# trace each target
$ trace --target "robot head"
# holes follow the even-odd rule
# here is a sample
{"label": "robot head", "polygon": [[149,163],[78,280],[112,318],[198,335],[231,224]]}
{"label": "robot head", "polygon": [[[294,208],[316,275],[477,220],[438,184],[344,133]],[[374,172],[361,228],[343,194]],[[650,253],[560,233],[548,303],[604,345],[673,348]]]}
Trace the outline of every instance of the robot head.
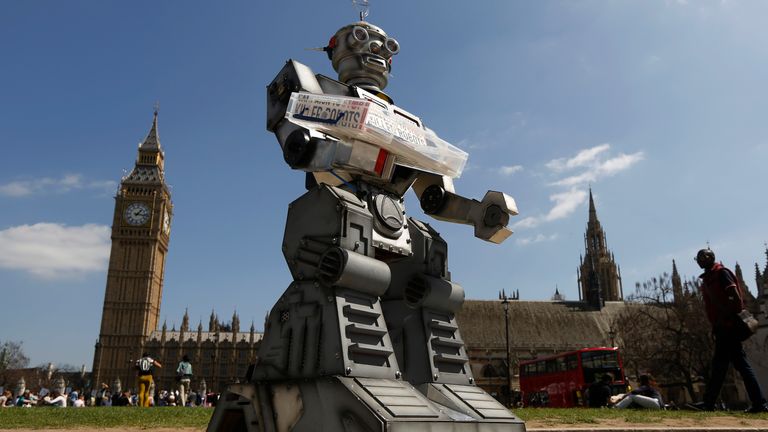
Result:
{"label": "robot head", "polygon": [[364,21],[344,26],[336,32],[325,49],[331,61],[335,71],[339,74],[339,80],[347,84],[356,85],[371,90],[381,91],[386,87],[391,66],[391,58],[399,52],[399,44],[395,39],[391,38],[380,28]]}

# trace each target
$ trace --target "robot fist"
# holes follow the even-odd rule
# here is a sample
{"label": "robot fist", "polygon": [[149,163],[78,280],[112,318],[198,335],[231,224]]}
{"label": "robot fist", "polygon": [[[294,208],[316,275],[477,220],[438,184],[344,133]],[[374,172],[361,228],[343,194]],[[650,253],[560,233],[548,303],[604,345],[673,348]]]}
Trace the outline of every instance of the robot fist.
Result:
{"label": "robot fist", "polygon": [[474,201],[468,218],[475,228],[475,237],[495,243],[501,243],[513,233],[507,227],[510,215],[514,216],[518,214],[517,206],[513,198],[504,193],[496,191],[488,191],[480,202]]}

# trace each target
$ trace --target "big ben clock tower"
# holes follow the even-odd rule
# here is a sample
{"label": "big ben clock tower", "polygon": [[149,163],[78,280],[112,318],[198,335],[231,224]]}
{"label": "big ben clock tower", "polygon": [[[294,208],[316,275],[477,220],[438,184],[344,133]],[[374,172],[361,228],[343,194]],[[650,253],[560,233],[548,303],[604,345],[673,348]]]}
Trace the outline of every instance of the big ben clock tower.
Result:
{"label": "big ben clock tower", "polygon": [[94,388],[103,382],[111,383],[118,378],[124,383],[131,383],[134,377],[133,366],[130,362],[141,356],[144,343],[158,325],[162,294],[164,269],[168,248],[172,210],[170,193],[164,178],[164,154],[161,147],[157,129],[157,111],[155,111],[152,126],[146,138],[139,145],[137,158],[133,170],[122,179],[116,196],[111,236],[112,242],[99,338],[96,344],[93,367],[93,382]]}

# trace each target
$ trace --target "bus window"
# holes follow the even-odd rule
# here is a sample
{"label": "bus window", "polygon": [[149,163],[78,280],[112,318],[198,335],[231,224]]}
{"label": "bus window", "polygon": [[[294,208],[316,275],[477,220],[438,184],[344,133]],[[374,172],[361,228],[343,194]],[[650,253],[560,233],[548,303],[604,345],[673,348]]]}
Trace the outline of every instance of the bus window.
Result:
{"label": "bus window", "polygon": [[582,367],[584,371],[584,379],[587,384],[595,381],[601,377],[606,373],[610,373],[614,381],[623,381],[618,359],[618,353],[615,351],[587,351],[581,353]]}
{"label": "bus window", "polygon": [[578,361],[577,356],[576,354],[573,354],[566,356],[564,360],[565,362],[565,370],[573,370],[578,368]]}

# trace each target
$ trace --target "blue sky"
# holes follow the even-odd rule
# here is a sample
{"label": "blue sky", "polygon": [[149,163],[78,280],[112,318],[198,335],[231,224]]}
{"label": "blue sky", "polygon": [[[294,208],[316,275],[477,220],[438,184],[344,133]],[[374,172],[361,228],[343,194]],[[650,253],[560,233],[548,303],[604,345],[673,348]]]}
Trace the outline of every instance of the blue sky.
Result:
{"label": "blue sky", "polygon": [[[457,192],[480,199],[487,189],[502,190],[516,198],[521,215],[512,219],[516,233],[500,246],[474,239],[471,227],[433,222],[449,243],[452,278],[464,286],[468,298],[492,299],[500,289],[519,290],[523,300],[549,299],[557,286],[568,299],[578,298],[576,276],[587,218],[587,191],[590,183],[609,244],[621,268],[627,295],[636,283],[670,270],[673,258],[685,277],[699,274],[692,255],[708,242],[729,267],[738,261],[754,291],[754,262],[765,265],[764,242],[768,237],[765,169],[768,158],[768,31],[764,24],[768,3],[755,1],[655,1],[418,2],[372,1],[369,19],[401,42],[387,93],[446,140],[470,152],[468,167],[456,182]],[[51,361],[90,367],[101,316],[115,187],[136,156],[136,147],[151,125],[153,103],[160,101],[159,130],[175,207],[161,315],[172,326],[188,308],[194,325],[214,309],[227,320],[236,308],[246,327],[252,319],[260,330],[266,313],[291,280],[280,250],[287,205],[303,192],[303,175],[285,166],[275,139],[265,131],[265,88],[288,58],[298,59],[320,73],[336,77],[324,54],[305,49],[324,46],[335,30],[357,18],[348,0],[273,2],[200,2],[5,1],[0,8],[0,57],[0,246],[1,340],[22,340],[33,364]],[[408,196],[409,215],[424,218],[415,199]]]}

